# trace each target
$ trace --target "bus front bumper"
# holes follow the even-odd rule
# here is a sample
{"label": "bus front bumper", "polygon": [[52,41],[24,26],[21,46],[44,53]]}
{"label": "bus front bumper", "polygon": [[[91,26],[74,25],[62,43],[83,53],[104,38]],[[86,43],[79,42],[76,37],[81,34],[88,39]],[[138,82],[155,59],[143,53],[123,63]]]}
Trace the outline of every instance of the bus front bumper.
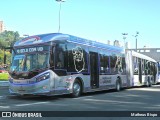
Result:
{"label": "bus front bumper", "polygon": [[9,90],[10,94],[17,95],[49,95],[50,93],[50,91],[49,80],[45,80],[40,82],[29,84],[18,84],[10,83],[9,81]]}

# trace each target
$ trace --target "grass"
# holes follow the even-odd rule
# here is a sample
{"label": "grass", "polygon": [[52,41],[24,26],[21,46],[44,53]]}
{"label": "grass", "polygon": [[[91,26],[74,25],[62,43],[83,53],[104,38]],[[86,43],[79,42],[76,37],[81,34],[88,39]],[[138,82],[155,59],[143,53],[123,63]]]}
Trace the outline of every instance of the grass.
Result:
{"label": "grass", "polygon": [[0,81],[4,80],[8,80],[9,74],[7,73],[0,73]]}

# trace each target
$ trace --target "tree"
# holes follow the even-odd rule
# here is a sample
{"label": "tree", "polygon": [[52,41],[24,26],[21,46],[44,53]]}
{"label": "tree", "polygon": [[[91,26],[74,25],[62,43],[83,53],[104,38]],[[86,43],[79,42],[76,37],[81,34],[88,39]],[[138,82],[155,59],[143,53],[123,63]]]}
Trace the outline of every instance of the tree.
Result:
{"label": "tree", "polygon": [[0,34],[0,65],[4,64],[5,60],[4,62],[5,58],[6,59],[6,63],[5,64],[10,65],[11,59],[11,54],[9,49],[5,49],[5,48],[10,47],[12,47],[15,42],[20,39],[21,39],[19,34],[16,30],[16,32],[12,31],[5,31],[1,33]]}
{"label": "tree", "polygon": [[1,65],[4,66],[4,64],[8,66],[10,66],[11,60],[11,53],[9,51],[5,51],[0,49],[0,67]]}
{"label": "tree", "polygon": [[11,31],[5,31],[1,33],[0,36],[0,46],[9,47],[13,45],[16,41],[20,39],[20,36],[18,32],[16,31],[17,32]]}
{"label": "tree", "polygon": [[0,49],[0,65],[3,64],[3,60],[4,54],[3,50]]}

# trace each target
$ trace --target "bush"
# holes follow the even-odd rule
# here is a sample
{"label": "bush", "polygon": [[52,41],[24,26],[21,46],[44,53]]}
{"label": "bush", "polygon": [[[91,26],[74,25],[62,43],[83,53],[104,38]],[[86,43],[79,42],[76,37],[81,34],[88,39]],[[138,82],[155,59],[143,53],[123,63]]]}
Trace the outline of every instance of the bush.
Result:
{"label": "bush", "polygon": [[8,80],[9,74],[7,73],[0,73],[0,81],[3,80]]}

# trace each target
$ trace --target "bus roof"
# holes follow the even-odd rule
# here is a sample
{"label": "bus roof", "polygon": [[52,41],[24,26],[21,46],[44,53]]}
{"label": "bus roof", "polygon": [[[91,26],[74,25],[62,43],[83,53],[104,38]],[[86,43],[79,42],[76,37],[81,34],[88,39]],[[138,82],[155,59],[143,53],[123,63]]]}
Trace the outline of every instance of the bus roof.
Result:
{"label": "bus roof", "polygon": [[47,34],[43,34],[31,36],[24,38],[18,41],[14,44],[14,47],[22,46],[26,46],[30,45],[39,44],[46,43],[52,41],[64,41],[71,42],[83,45],[95,47],[99,48],[110,49],[114,49],[116,51],[123,51],[124,49],[122,47],[114,46],[103,43],[102,43],[95,41],[89,40],[82,38],[67,34],[59,33],[51,33]]}
{"label": "bus roof", "polygon": [[155,60],[143,54],[133,51],[131,51],[133,56],[143,59],[154,62],[157,62]]}

